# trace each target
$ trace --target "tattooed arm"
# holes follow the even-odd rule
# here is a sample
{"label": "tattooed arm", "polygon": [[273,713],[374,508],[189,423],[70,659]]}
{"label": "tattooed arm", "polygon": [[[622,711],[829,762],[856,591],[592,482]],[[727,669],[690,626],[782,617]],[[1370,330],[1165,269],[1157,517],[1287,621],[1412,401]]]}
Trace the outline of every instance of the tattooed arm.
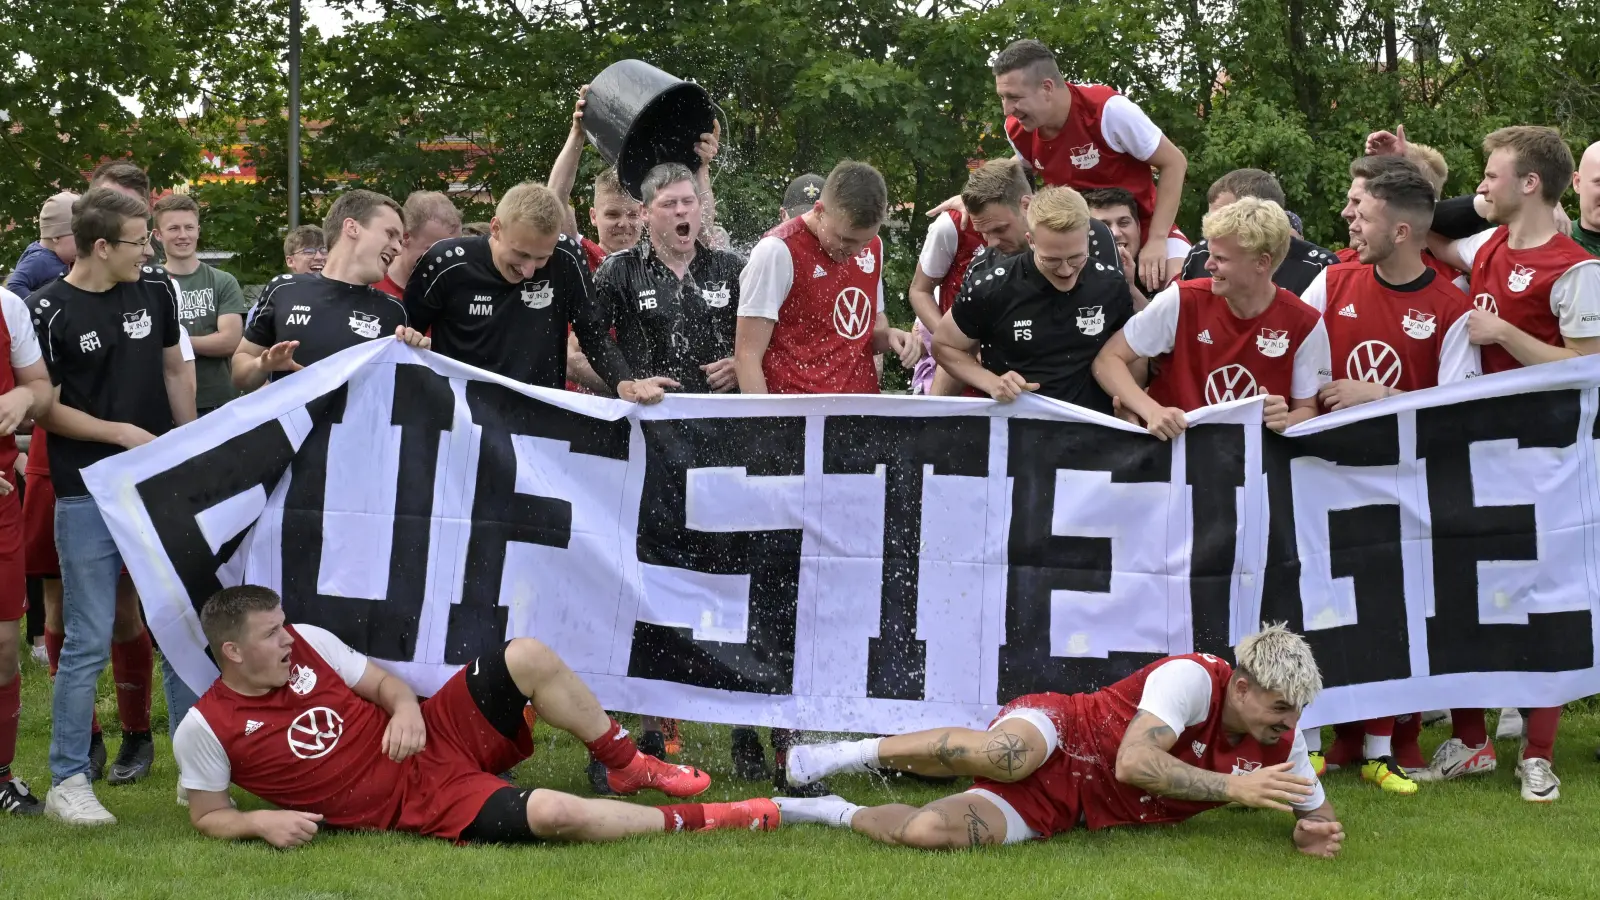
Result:
{"label": "tattooed arm", "polygon": [[1140,709],[1129,725],[1118,750],[1115,773],[1117,780],[1161,796],[1187,800],[1226,802],[1233,799],[1229,794],[1229,781],[1233,777],[1201,769],[1182,762],[1168,753],[1178,739],[1174,730],[1159,718]]}

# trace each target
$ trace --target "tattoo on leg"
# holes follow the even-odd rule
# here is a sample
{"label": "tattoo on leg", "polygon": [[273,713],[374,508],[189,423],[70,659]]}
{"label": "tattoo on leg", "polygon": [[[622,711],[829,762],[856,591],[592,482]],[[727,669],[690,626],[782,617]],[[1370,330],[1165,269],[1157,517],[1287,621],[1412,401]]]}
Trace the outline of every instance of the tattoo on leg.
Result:
{"label": "tattoo on leg", "polygon": [[950,732],[946,730],[930,748],[930,754],[937,761],[948,768],[956,760],[966,758],[966,748],[949,746]]}
{"label": "tattoo on leg", "polygon": [[1029,749],[1025,743],[1019,736],[1005,731],[991,739],[985,750],[990,763],[1008,776],[1014,776],[1026,766]]}
{"label": "tattoo on leg", "polygon": [[982,846],[985,840],[992,835],[988,824],[977,814],[975,806],[969,804],[968,811],[963,818],[966,823],[970,846],[974,848]]}

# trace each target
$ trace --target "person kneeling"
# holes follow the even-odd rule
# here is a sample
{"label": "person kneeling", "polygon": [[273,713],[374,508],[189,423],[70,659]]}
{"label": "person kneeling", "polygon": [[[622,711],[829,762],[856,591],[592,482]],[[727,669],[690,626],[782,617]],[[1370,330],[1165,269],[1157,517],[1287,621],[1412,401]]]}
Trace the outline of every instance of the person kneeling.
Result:
{"label": "person kneeling", "polygon": [[1296,813],[1293,841],[1302,853],[1331,858],[1340,851],[1344,832],[1311,766],[1297,725],[1303,708],[1321,690],[1321,677],[1305,639],[1276,624],[1243,639],[1236,649],[1237,667],[1207,653],[1189,654],[1159,660],[1098,692],[1070,695],[1047,693],[1022,696],[1006,706],[987,731],[951,727],[892,737],[795,747],[789,759],[789,780],[802,783],[836,773],[884,769],[976,778],[973,788],[918,808],[899,804],[863,808],[835,796],[812,799],[775,798],[785,824],[816,823],[851,828],[881,843],[931,849],[951,849],[1043,839],[1082,825],[1092,830],[1114,826],[1174,823],[1229,802]]}
{"label": "person kneeling", "polygon": [[[352,829],[407,831],[461,842],[604,841],[647,832],[776,828],[780,816],[770,800],[652,807],[509,786],[496,775],[531,755],[532,738],[523,710],[530,702],[539,717],[579,738],[609,768],[611,789],[627,795],[649,787],[675,797],[690,797],[710,787],[709,775],[641,755],[629,735],[604,713],[595,696],[553,651],[535,639],[514,639],[459,670],[435,695],[421,702],[405,683],[319,627],[287,625],[278,595],[266,588],[248,585],[223,589],[206,602],[200,620],[221,674],[180,725],[173,744],[194,827],[208,836],[225,839],[258,838],[283,849],[307,843],[323,825]],[[227,793],[230,782],[282,808],[244,812],[234,808]]]}

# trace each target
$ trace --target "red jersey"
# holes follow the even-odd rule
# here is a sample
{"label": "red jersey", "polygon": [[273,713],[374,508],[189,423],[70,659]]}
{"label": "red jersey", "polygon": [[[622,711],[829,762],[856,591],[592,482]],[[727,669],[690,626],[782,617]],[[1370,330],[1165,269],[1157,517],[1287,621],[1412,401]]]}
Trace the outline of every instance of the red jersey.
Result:
{"label": "red jersey", "polygon": [[[1213,294],[1210,278],[1177,282],[1164,290],[1125,326],[1124,333],[1134,351],[1149,358],[1168,353],[1147,391],[1156,402],[1188,411],[1245,397],[1276,395],[1292,400],[1315,396],[1319,378],[1327,378],[1327,342],[1317,311],[1281,286],[1266,311],[1250,320],[1236,317],[1223,298]],[[1159,331],[1166,341],[1151,337]]]}
{"label": "red jersey", "polygon": [[1472,308],[1467,296],[1437,272],[1421,290],[1400,291],[1378,280],[1374,266],[1357,263],[1339,263],[1323,271],[1321,287],[1313,283],[1302,301],[1323,311],[1323,323],[1328,336],[1334,377],[1375,383],[1409,392],[1463,379],[1478,372],[1466,335],[1466,317]]}
{"label": "red jersey", "polygon": [[966,273],[974,259],[986,249],[986,242],[982,235],[971,226],[970,221],[963,223],[967,217],[959,211],[951,210],[946,213],[951,219],[957,230],[957,245],[948,270],[939,285],[938,298],[941,313],[948,312],[961,289]]}
{"label": "red jersey", "polygon": [[50,471],[47,450],[47,432],[36,423],[31,434],[28,459],[25,469],[25,475],[49,477]]}
{"label": "red jersey", "polygon": [[381,291],[398,300],[403,300],[404,296],[404,286],[394,281],[390,275],[386,272],[383,279],[371,286]]}
{"label": "red jersey", "polygon": [[1001,717],[1020,708],[1043,711],[1057,730],[1059,747],[1030,777],[1009,785],[977,778],[973,787],[995,793],[1008,802],[1041,837],[1069,830],[1080,822],[1091,830],[1122,825],[1174,823],[1225,804],[1219,802],[1183,800],[1150,794],[1115,778],[1117,752],[1130,722],[1137,714],[1149,675],[1162,665],[1175,660],[1189,660],[1199,664],[1211,678],[1211,698],[1206,720],[1182,730],[1169,753],[1184,764],[1223,774],[1241,774],[1288,761],[1294,745],[1292,733],[1273,745],[1263,745],[1247,733],[1235,741],[1222,724],[1225,691],[1233,671],[1227,661],[1207,654],[1190,654],[1162,659],[1097,692],[1071,695],[1037,694],[1018,698],[1002,709]]}
{"label": "red jersey", "polygon": [[[1424,264],[1448,281],[1454,281],[1461,273],[1453,267],[1441,261],[1428,250],[1423,250],[1422,257]],[[1338,251],[1334,254],[1340,263],[1346,263],[1359,262],[1359,253],[1353,248],[1347,247]]]}
{"label": "red jersey", "polygon": [[[8,478],[14,470],[14,465],[19,452],[14,434],[8,433],[0,436],[0,472],[6,473]],[[15,375],[12,366],[8,363],[0,366],[0,395],[8,393],[16,387]],[[3,316],[0,316],[0,346],[8,350],[12,346],[10,332]]]}
{"label": "red jersey", "polygon": [[834,261],[807,227],[803,216],[794,217],[775,227],[767,235],[783,242],[792,260],[793,279],[788,293],[782,302],[762,366],[770,394],[879,393],[878,377],[873,360],[873,339],[882,274],[882,241],[876,237],[856,256],[840,262]]}
{"label": "red jersey", "polygon": [[[1470,290],[1473,306],[1492,313],[1538,340],[1553,346],[1564,346],[1558,317],[1552,309],[1551,290],[1557,280],[1576,264],[1594,259],[1581,245],[1559,232],[1541,246],[1516,251],[1508,245],[1509,228],[1500,225],[1473,256],[1471,264]],[[1520,368],[1522,364],[1500,345],[1490,344],[1482,347],[1483,371],[1487,374]]]}
{"label": "red jersey", "polygon": [[[1101,85],[1082,85],[1067,83],[1065,87],[1072,97],[1067,121],[1053,138],[1045,139],[1038,130],[1029,133],[1013,116],[1006,119],[1005,129],[1012,146],[1046,185],[1071,187],[1080,191],[1098,188],[1119,187],[1129,190],[1136,199],[1142,235],[1150,241],[1150,222],[1155,206],[1156,190],[1151,165],[1144,160],[1113,148],[1108,141],[1104,118],[1108,101],[1123,97],[1112,88]],[[1146,124],[1149,120],[1138,113]]]}
{"label": "red jersey", "polygon": [[600,244],[580,236],[580,243],[584,252],[586,261],[590,270],[591,274],[595,272],[608,254]]}

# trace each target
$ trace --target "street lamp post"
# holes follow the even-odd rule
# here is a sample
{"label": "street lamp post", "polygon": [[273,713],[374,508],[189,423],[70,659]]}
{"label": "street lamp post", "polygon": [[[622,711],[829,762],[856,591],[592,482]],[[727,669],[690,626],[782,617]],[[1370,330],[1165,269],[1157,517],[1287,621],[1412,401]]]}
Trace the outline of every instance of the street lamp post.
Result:
{"label": "street lamp post", "polygon": [[299,226],[300,214],[300,74],[299,70],[301,37],[301,0],[290,0],[289,20],[288,75],[288,192],[289,196],[288,225],[291,230]]}

